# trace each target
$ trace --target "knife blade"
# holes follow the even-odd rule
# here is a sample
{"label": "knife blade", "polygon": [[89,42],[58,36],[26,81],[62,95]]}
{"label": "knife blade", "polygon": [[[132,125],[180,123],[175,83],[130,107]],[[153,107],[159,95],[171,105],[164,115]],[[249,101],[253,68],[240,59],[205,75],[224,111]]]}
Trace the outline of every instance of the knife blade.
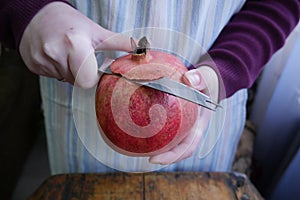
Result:
{"label": "knife blade", "polygon": [[216,111],[217,108],[222,106],[212,100],[210,97],[203,93],[195,89],[184,84],[165,77],[149,81],[130,79],[124,77],[120,74],[114,73],[110,70],[110,66],[106,67],[105,68],[102,64],[98,70],[98,71],[106,74],[115,75],[125,79],[129,81],[139,85],[144,86],[158,90],[166,93],[183,99],[197,104],[210,110]]}

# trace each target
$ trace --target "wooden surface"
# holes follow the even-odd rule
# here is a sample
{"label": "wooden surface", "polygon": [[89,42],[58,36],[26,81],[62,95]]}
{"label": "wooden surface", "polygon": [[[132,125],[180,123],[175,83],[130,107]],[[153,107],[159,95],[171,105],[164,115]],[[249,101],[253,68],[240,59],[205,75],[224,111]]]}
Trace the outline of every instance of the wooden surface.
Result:
{"label": "wooden surface", "polygon": [[216,173],[194,172],[173,172],[169,173],[161,172],[155,173],[122,173],[100,174],[71,174],[51,176],[28,198],[32,200],[39,199],[69,199],[76,200],[95,199],[136,200],[157,200],[161,199],[166,200],[177,200],[182,199],[191,200],[195,199],[224,200],[230,199],[237,200],[263,199],[245,175],[234,173]]}

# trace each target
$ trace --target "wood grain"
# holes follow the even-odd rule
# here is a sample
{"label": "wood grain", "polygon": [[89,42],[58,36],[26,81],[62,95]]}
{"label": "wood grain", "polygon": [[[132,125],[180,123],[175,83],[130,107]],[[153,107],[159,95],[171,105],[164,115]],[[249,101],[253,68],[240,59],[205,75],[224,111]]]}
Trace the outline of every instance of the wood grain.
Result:
{"label": "wood grain", "polygon": [[232,173],[220,173],[190,172],[156,172],[152,173],[120,173],[98,174],[69,174],[53,176],[48,178],[29,198],[30,200],[43,199],[51,200],[53,199],[57,200],[61,199],[68,200],[70,199],[75,200],[93,200],[97,199],[110,200],[160,200],[183,200],[220,199],[225,200],[230,199],[236,199],[243,200],[252,199],[256,200],[263,199],[255,188],[244,174]]}

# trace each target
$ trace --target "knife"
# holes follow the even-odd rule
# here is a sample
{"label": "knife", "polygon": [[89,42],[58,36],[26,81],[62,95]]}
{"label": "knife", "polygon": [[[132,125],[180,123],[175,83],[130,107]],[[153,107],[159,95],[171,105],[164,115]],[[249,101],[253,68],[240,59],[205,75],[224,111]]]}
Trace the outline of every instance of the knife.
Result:
{"label": "knife", "polygon": [[136,84],[144,86],[158,90],[166,93],[186,100],[197,104],[210,110],[211,110],[215,111],[218,107],[222,108],[222,106],[212,100],[211,99],[210,97],[203,93],[195,89],[184,84],[165,77],[149,81],[142,80],[130,79],[126,78],[120,74],[114,73],[110,70],[110,66],[104,65],[105,67],[104,68],[102,64],[98,70],[98,71],[106,74],[115,75],[123,78],[127,80]]}

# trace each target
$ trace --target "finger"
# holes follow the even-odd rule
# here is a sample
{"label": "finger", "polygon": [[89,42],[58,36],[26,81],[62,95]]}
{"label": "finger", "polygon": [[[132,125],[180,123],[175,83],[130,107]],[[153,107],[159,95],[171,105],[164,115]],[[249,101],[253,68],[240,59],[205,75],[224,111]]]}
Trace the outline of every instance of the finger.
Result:
{"label": "finger", "polygon": [[184,82],[188,85],[211,96],[214,100],[218,100],[219,90],[219,82],[217,74],[211,67],[205,66],[203,66],[196,69],[190,70],[184,74],[183,79]]}
{"label": "finger", "polygon": [[175,147],[169,151],[155,156],[150,157],[149,162],[156,164],[164,164],[164,165],[173,163],[178,162],[192,156],[195,151],[197,148],[201,140],[203,134],[206,130],[211,116],[211,111],[206,109],[201,112],[201,114],[197,120],[198,122],[197,126],[194,131],[189,134],[184,140]]}
{"label": "finger", "polygon": [[103,28],[99,26],[97,26],[97,28],[92,32],[95,34],[93,38],[93,41],[95,41],[94,48],[96,50],[117,50],[124,51],[128,52],[132,50],[130,41],[130,37],[123,34],[112,32]]}
{"label": "finger", "polygon": [[38,52],[34,52],[29,55],[31,56],[24,56],[23,60],[26,65],[30,71],[36,74],[49,77],[56,78],[61,78],[62,76],[55,66],[55,63],[48,59],[46,55],[45,55],[40,51]]}
{"label": "finger", "polygon": [[186,138],[181,143],[171,150],[167,152],[154,156],[149,159],[149,162],[155,164],[161,164],[165,165],[170,164],[177,162],[178,162],[191,156],[197,147],[197,144],[200,142],[202,134],[198,131],[194,134],[191,134]]}
{"label": "finger", "polygon": [[205,89],[207,87],[205,81],[203,77],[204,75],[200,72],[202,71],[198,69],[194,69],[186,72],[183,77],[183,81],[188,85],[196,89],[201,91]]}
{"label": "finger", "polygon": [[54,66],[60,75],[60,77],[55,77],[59,80],[63,80],[72,84],[74,83],[74,78],[71,71],[70,71],[67,60],[67,52],[63,49],[66,49],[67,48],[63,45],[61,44],[64,44],[63,41],[59,40],[60,41],[54,41],[48,42],[43,45],[43,51],[47,60],[49,60]]}
{"label": "finger", "polygon": [[75,32],[70,32],[66,34],[66,38],[68,42],[69,48],[68,53],[69,51],[68,58],[68,65],[75,79],[75,83],[74,84],[80,87],[85,88],[91,88],[97,84],[99,77],[97,71],[98,67],[97,66],[97,62],[91,42],[88,38],[82,34],[74,33]]}

